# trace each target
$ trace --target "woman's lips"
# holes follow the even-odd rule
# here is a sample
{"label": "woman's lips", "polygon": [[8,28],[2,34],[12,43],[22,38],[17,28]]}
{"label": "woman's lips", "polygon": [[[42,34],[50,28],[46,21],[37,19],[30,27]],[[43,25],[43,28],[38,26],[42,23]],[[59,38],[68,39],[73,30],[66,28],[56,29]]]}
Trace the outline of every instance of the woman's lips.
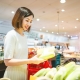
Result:
{"label": "woman's lips", "polygon": [[26,26],[25,26],[26,30],[30,27]]}

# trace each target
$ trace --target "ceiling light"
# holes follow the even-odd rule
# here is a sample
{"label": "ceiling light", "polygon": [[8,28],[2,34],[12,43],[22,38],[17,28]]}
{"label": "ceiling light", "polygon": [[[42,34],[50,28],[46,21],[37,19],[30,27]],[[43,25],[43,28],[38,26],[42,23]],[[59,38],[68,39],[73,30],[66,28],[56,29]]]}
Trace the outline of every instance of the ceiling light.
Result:
{"label": "ceiling light", "polygon": [[67,1],[65,0],[60,0],[60,3],[65,3]]}
{"label": "ceiling light", "polygon": [[13,14],[14,14],[14,11],[10,12]]}
{"label": "ceiling light", "polygon": [[37,19],[38,22],[40,19]]}
{"label": "ceiling light", "polygon": [[45,28],[44,26],[43,28]]}
{"label": "ceiling light", "polygon": [[77,28],[76,25],[75,28]]}
{"label": "ceiling light", "polygon": [[64,30],[64,27],[63,28]]}
{"label": "ceiling light", "polygon": [[68,37],[70,36],[69,34]]}
{"label": "ceiling light", "polygon": [[62,22],[64,22],[63,20]]}
{"label": "ceiling light", "polygon": [[63,9],[60,11],[64,12],[66,10]]}
{"label": "ceiling light", "polygon": [[53,31],[52,33],[54,33]]}
{"label": "ceiling light", "polygon": [[42,31],[42,29],[39,30]]}
{"label": "ceiling light", "polygon": [[54,25],[57,26],[59,25]]}
{"label": "ceiling light", "polygon": [[80,20],[78,18],[75,20]]}
{"label": "ceiling light", "polygon": [[59,34],[58,32],[57,34]]}

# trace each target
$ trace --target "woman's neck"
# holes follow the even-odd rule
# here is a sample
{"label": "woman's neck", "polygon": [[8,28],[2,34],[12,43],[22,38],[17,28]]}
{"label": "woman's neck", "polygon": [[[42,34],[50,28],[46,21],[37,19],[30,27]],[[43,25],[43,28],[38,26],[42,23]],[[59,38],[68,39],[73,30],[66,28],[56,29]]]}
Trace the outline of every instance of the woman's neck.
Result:
{"label": "woman's neck", "polygon": [[20,28],[19,29],[15,29],[16,33],[17,32],[22,36],[24,36],[23,30]]}

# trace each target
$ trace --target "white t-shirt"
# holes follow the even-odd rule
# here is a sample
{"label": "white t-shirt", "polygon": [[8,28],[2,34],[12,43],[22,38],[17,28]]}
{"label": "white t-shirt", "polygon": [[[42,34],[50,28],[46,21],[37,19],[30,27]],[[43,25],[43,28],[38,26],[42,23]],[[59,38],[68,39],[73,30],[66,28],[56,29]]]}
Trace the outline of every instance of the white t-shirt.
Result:
{"label": "white t-shirt", "polygon": [[[11,58],[16,59],[27,59],[28,57],[28,52],[27,43],[27,39],[25,35],[23,36],[22,36],[14,30],[10,30],[12,31],[9,31],[5,37],[4,44],[4,59],[13,59]],[[4,77],[7,77],[11,79],[12,80],[26,80],[26,78],[25,78],[27,74],[26,73],[27,68],[27,64],[19,66],[8,66],[4,75]]]}

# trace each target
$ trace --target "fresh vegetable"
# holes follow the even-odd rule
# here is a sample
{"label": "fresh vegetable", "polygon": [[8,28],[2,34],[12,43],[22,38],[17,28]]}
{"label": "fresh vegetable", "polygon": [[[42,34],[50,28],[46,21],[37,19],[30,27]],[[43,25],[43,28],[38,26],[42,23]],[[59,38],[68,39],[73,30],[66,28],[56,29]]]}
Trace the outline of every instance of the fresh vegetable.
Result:
{"label": "fresh vegetable", "polygon": [[40,70],[33,75],[37,77],[42,76],[43,72],[47,71],[44,69],[46,68],[44,68]]}
{"label": "fresh vegetable", "polygon": [[50,71],[50,68],[44,68],[40,70],[36,73],[33,75],[37,77],[43,76],[47,75],[45,74]]}
{"label": "fresh vegetable", "polygon": [[53,79],[54,80],[63,80],[63,74],[65,73],[66,69],[66,68],[62,66],[61,68],[60,66],[60,68],[55,75]]}
{"label": "fresh vegetable", "polygon": [[70,62],[68,63],[64,66],[66,69],[65,73],[63,75],[64,80],[70,73],[71,75],[71,71],[72,72],[76,69],[76,65],[75,62]]}
{"label": "fresh vegetable", "polygon": [[44,72],[43,71],[42,76],[45,76],[50,70],[50,68],[46,68]]}
{"label": "fresh vegetable", "polygon": [[55,57],[55,51],[54,47],[49,47],[51,48],[45,48],[37,50],[37,54],[41,56],[38,57],[46,60],[47,60],[51,58]]}
{"label": "fresh vegetable", "polygon": [[49,79],[53,79],[55,74],[57,73],[57,69],[56,68],[52,68],[52,70],[51,68],[49,72],[46,72],[48,73],[44,76],[51,78]]}
{"label": "fresh vegetable", "polygon": [[80,80],[80,68],[79,70],[77,69],[75,70],[69,75],[68,76],[65,80]]}
{"label": "fresh vegetable", "polygon": [[72,62],[68,63],[65,65],[61,67],[60,68],[54,77],[54,79],[52,80],[65,80],[68,75],[72,73],[70,72],[72,72],[76,69],[76,65],[75,62]]}

